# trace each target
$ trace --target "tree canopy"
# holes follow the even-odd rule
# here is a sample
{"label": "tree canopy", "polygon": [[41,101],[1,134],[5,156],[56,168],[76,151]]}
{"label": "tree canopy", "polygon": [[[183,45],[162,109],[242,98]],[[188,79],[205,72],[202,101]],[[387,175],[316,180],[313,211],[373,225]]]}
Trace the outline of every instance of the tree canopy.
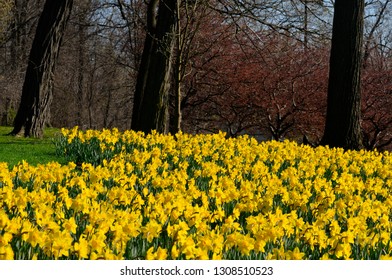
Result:
{"label": "tree canopy", "polygon": [[[323,144],[348,148],[392,149],[392,116],[391,112],[392,70],[391,0],[374,0],[363,3],[363,28],[362,43],[348,33],[355,29],[338,27],[337,18],[346,17],[348,12],[339,13],[340,4],[349,5],[356,1],[248,1],[226,0],[193,1],[155,0],[147,1],[90,0],[75,2],[64,34],[56,66],[52,71],[52,101],[43,124],[59,127],[71,127],[77,125],[83,129],[109,127],[149,131],[206,133],[222,131],[233,137],[246,133],[261,139],[291,139],[301,142],[305,139],[312,145]],[[35,35],[35,31],[44,10],[45,1],[3,1],[0,11],[1,16],[0,61],[0,119],[2,125],[12,125],[18,112]],[[359,75],[343,79],[357,81],[348,85],[339,84],[333,77],[342,77],[343,65],[332,63],[347,61],[336,57],[337,45],[332,42],[338,36],[342,46],[348,46],[350,37],[363,52],[350,52]],[[354,98],[357,117],[354,133],[333,133],[343,127],[345,117],[337,114],[334,118],[332,112],[353,112],[341,98],[344,94],[333,88],[355,88],[359,94]],[[361,138],[355,145],[334,141],[330,136],[338,134],[350,139]],[[350,23],[360,31],[359,22]],[[341,54],[340,58],[348,58],[348,53]],[[333,100],[332,92],[341,97]]]}

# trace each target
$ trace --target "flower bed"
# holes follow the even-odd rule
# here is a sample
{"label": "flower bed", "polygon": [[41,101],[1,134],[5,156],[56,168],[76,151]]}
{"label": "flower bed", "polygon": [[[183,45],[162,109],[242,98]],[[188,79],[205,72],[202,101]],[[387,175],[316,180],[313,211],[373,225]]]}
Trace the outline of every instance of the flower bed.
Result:
{"label": "flower bed", "polygon": [[71,160],[67,166],[55,162],[35,167],[23,162],[9,170],[6,164],[0,164],[0,258],[7,259],[376,259],[391,258],[392,181],[392,154],[385,152],[345,151],[326,147],[313,148],[287,141],[281,142],[272,141],[260,143],[247,136],[227,140],[224,134],[198,135],[178,134],[174,136],[154,133],[147,135],[130,131],[120,132],[116,130],[84,131],[75,128],[70,130],[64,129],[56,144],[59,153]]}

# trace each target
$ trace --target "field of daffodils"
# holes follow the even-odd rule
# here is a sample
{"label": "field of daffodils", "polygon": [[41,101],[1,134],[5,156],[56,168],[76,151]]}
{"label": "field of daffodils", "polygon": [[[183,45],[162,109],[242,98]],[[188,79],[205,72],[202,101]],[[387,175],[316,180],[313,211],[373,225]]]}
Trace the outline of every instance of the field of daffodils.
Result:
{"label": "field of daffodils", "polygon": [[76,128],[64,130],[55,143],[58,154],[70,162],[65,166],[56,162],[35,166],[22,162],[11,169],[4,163],[0,163],[0,259],[227,259],[392,259],[392,154],[387,152],[347,151],[322,147],[314,148],[287,141],[258,142],[250,137],[226,138],[224,134],[194,135],[183,134],[165,135],[154,133],[146,135],[130,131],[121,132],[116,129],[99,131],[93,130],[82,131]]}

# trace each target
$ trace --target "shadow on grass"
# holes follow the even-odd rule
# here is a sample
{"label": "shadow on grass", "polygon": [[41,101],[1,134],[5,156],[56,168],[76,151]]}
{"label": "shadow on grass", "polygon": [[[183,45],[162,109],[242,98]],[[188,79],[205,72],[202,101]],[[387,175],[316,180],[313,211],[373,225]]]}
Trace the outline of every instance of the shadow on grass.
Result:
{"label": "shadow on grass", "polygon": [[35,145],[40,145],[44,144],[44,145],[48,144],[52,144],[54,142],[50,139],[38,140],[31,140],[25,139],[27,140],[18,141],[20,140],[8,140],[0,142],[0,145],[16,145],[20,144]]}

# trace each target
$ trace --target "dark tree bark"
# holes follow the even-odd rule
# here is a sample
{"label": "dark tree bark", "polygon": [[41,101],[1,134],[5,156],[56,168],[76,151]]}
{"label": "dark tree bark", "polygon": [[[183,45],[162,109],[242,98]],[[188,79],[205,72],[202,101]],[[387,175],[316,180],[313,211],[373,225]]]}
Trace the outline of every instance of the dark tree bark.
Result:
{"label": "dark tree bark", "polygon": [[21,100],[17,114],[14,121],[14,129],[10,134],[16,135],[24,130],[24,136],[42,137],[43,133],[43,129],[49,117],[49,109],[52,98],[53,80],[53,74],[61,43],[61,40],[72,9],[73,0],[46,0],[43,11],[40,17],[31,49],[22,92]]}
{"label": "dark tree bark", "polygon": [[[77,90],[76,95],[78,103],[80,106],[80,108],[85,108],[85,93],[84,89],[85,79],[85,62],[86,54],[87,28],[88,24],[87,19],[87,9],[90,8],[86,5],[82,5],[78,13],[78,27],[77,31],[78,37],[78,44],[77,48],[78,56],[77,81]],[[84,117],[84,109],[78,109],[77,112],[77,121],[79,125],[83,128],[85,126],[84,123],[85,118]]]}
{"label": "dark tree bark", "polygon": [[176,23],[175,19],[176,7],[176,0],[151,0],[148,4],[147,19],[147,33],[141,61],[139,69],[135,91],[132,118],[131,129],[148,133],[155,130],[164,134],[167,130],[168,96],[170,85],[171,60],[173,49],[174,36]]}
{"label": "dark tree bark", "polygon": [[336,0],[335,5],[333,24],[332,44],[331,48],[327,108],[326,124],[323,138],[321,144],[333,147],[340,147],[346,149],[362,149],[362,137],[360,121],[361,117],[360,98],[361,98],[360,85],[362,51],[364,8],[364,0]]}

